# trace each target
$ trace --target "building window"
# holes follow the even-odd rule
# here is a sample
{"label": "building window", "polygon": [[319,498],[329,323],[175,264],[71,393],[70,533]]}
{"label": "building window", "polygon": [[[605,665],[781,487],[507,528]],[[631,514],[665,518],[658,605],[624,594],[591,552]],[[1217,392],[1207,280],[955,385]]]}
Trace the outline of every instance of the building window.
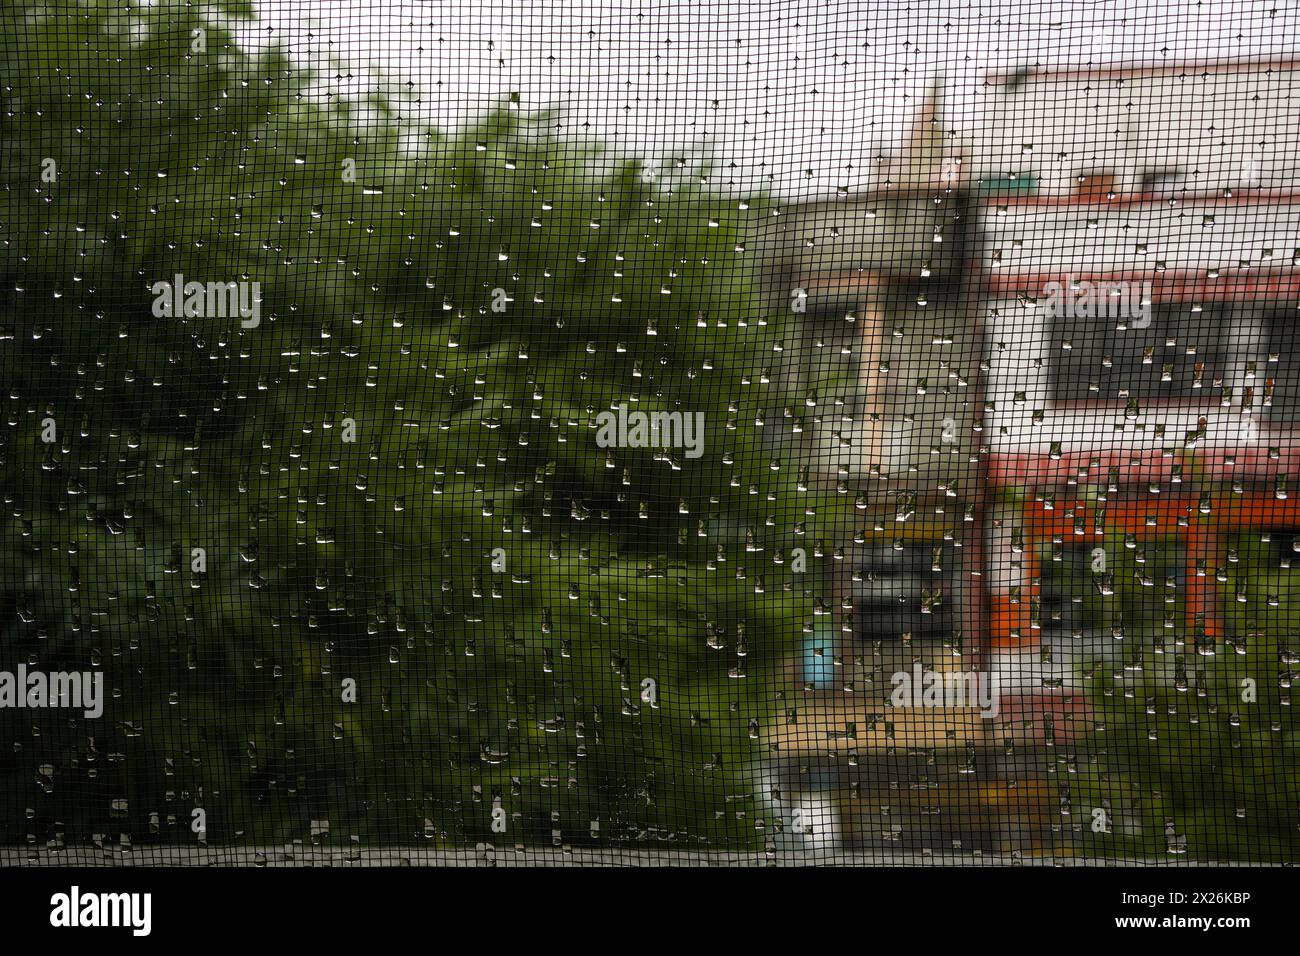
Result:
{"label": "building window", "polygon": [[1079,314],[1082,310],[1050,317],[1052,327],[1049,372],[1051,395],[1054,401],[1173,399],[1219,401],[1226,367],[1230,309],[1224,305],[1193,306],[1186,303],[1149,306],[1149,317]]}
{"label": "building window", "polygon": [[1267,346],[1265,355],[1257,357],[1256,374],[1257,387],[1262,389],[1259,400],[1268,419],[1278,422],[1300,423],[1300,353],[1295,349],[1296,333],[1300,316],[1295,306],[1272,309],[1263,315]]}

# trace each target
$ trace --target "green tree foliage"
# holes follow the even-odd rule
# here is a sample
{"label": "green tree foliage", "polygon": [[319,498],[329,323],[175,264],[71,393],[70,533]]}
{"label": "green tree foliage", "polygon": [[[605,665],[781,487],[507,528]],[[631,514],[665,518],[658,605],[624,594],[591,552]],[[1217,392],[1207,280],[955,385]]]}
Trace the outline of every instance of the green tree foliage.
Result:
{"label": "green tree foliage", "polygon": [[[1292,576],[1300,572],[1300,557],[1291,546],[1292,534],[1251,532],[1236,536],[1223,569],[1206,568],[1214,578],[1228,633],[1221,639],[1188,633],[1182,622],[1159,637],[1163,587],[1138,564],[1114,575],[1114,604],[1143,625],[1134,629],[1125,652],[1088,669],[1086,685],[1094,711],[1094,731],[1078,744],[1077,763],[1070,770],[1068,810],[1087,853],[1133,859],[1290,862],[1300,853],[1300,755],[1292,696],[1300,628],[1300,592]],[[1148,566],[1162,563],[1158,549],[1146,556]],[[1126,614],[1116,613],[1108,621],[1121,624]]]}
{"label": "green tree foliage", "polygon": [[[7,4],[0,18],[0,378],[4,383],[0,452],[0,666],[103,671],[111,697],[99,721],[65,710],[0,712],[0,839],[42,841],[128,833],[135,839],[194,840],[192,810],[203,808],[212,842],[306,839],[313,821],[329,820],[330,838],[399,841],[663,841],[685,846],[751,845],[762,811],[749,782],[778,669],[810,624],[810,593],[780,556],[812,540],[796,473],[782,449],[795,420],[775,374],[781,330],[761,317],[748,235],[756,210],[708,191],[707,170],[671,166],[656,177],[505,103],[453,138],[410,124],[394,97],[347,103],[322,93],[316,77],[274,50],[253,57],[232,43],[231,21],[203,20],[187,4]],[[704,450],[597,447],[597,415],[622,403],[643,411],[704,412]],[[260,282],[261,320],[154,315],[156,281]],[[493,805],[505,811],[506,833],[490,830]]]}

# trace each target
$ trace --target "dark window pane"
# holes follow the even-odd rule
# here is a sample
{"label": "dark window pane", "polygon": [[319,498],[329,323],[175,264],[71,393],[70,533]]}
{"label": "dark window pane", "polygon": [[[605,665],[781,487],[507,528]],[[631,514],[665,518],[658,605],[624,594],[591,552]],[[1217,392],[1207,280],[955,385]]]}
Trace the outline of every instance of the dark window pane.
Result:
{"label": "dark window pane", "polygon": [[1075,311],[1050,317],[1052,327],[1049,375],[1053,401],[1146,399],[1212,400],[1217,394],[1215,379],[1221,379],[1227,364],[1225,353],[1231,312],[1227,306],[1211,305],[1198,309],[1189,304],[1151,305],[1148,325],[1141,327],[1143,320],[1118,307]]}

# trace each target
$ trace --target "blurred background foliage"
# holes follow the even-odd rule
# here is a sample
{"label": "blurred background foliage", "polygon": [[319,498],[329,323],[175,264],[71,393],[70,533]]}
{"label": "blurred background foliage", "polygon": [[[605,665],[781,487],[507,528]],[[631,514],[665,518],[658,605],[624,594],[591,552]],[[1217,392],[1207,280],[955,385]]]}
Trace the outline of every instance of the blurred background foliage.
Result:
{"label": "blurred background foliage", "polygon": [[[712,847],[761,843],[760,809],[748,777],[781,665],[811,626],[815,525],[785,440],[798,416],[773,367],[786,331],[760,314],[749,227],[763,207],[712,193],[706,168],[683,161],[658,170],[610,154],[505,101],[453,136],[412,123],[398,94],[347,102],[281,51],[243,52],[231,38],[242,4],[203,14],[187,3],[8,3],[0,15],[0,378],[4,383],[0,454],[0,665],[104,671],[111,699],[99,721],[66,711],[0,711],[0,832],[1,841],[192,840],[191,811],[205,809],[208,841],[362,840],[399,842],[624,841]],[[635,409],[705,413],[705,455],[595,446],[595,415],[623,401]],[[152,282],[186,279],[260,282],[262,322],[152,316]],[[792,575],[783,554],[808,546],[810,574]],[[507,812],[506,834],[489,831],[493,804]],[[356,681],[357,703],[342,702],[344,680]]]}
{"label": "blurred background foliage", "polygon": [[[1210,568],[1225,633],[1219,639],[1188,631],[1176,595],[1186,585],[1174,571],[1183,566],[1183,553],[1170,541],[1126,549],[1121,535],[1107,544],[1110,552],[1124,555],[1111,575],[1112,594],[1080,582],[1074,594],[1084,595],[1085,619],[1099,625],[1097,645],[1111,644],[1110,652],[1097,653],[1083,670],[1085,690],[1094,708],[1093,731],[1075,751],[1058,753],[1055,763],[1063,783],[1062,821],[1077,828],[1083,853],[1141,860],[1291,862],[1300,854],[1300,754],[1292,697],[1300,640],[1300,536],[1294,531],[1240,530],[1226,544],[1226,562]],[[1176,604],[1175,628],[1164,627],[1165,611]]]}

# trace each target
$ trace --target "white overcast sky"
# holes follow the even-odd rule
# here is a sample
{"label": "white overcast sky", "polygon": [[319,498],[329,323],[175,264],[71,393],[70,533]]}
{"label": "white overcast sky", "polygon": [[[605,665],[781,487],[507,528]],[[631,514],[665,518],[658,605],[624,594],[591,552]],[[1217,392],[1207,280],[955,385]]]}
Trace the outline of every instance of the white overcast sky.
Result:
{"label": "white overcast sky", "polygon": [[423,118],[450,128],[481,115],[487,105],[517,91],[525,108],[561,106],[568,130],[601,139],[617,150],[662,159],[689,150],[709,149],[721,167],[718,183],[746,190],[759,183],[786,195],[830,194],[839,187],[860,188],[868,179],[871,160],[901,137],[931,77],[943,71],[952,89],[946,106],[958,126],[979,109],[983,73],[1026,66],[1109,65],[1288,55],[1295,52],[1298,3],[1227,0],[1086,3],[1030,0],[901,3],[876,0],[790,0],[786,2],[620,2],[613,0],[261,0],[258,32],[305,58],[332,57],[350,65],[354,80],[328,80],[329,88],[350,94],[363,90],[376,72],[420,95]]}

